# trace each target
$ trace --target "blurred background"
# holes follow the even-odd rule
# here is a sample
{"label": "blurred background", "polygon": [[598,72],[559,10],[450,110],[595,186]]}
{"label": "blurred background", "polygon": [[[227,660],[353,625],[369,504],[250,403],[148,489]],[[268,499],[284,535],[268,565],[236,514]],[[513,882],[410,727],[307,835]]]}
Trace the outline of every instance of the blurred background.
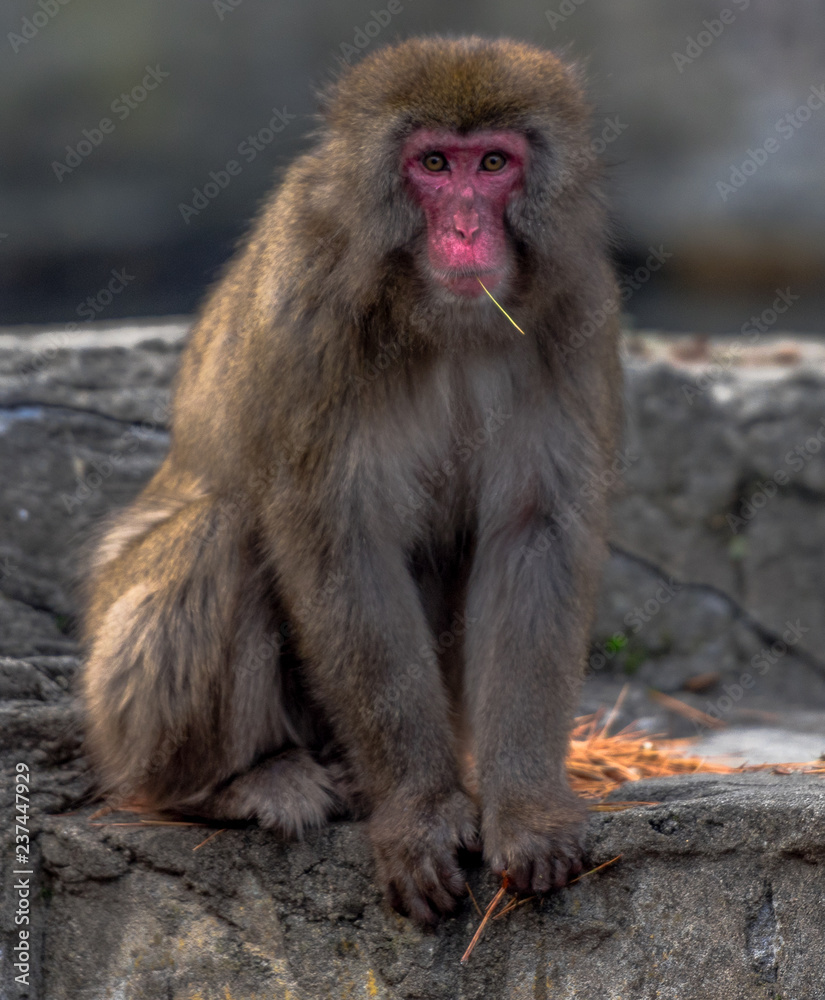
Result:
{"label": "blurred background", "polygon": [[[593,146],[610,165],[608,180],[628,315],[636,326],[685,331],[738,332],[756,316],[766,329],[822,332],[825,292],[825,0],[699,0],[680,4],[635,0],[560,0],[456,3],[432,0],[349,0],[345,3],[233,0],[5,0],[0,10],[0,324],[85,321],[191,312],[233,247],[276,175],[311,139],[316,87],[329,80],[341,65],[389,41],[424,32],[475,33],[529,40],[586,61],[595,107]],[[781,316],[771,309],[781,289],[785,294]]]}

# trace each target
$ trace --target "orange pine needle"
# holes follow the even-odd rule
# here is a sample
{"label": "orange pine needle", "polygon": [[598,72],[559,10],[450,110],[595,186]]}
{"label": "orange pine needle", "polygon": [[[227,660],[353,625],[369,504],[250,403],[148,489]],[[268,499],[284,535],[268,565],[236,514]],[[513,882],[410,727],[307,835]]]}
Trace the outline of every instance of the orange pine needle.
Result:
{"label": "orange pine needle", "polygon": [[[116,811],[113,806],[106,804],[93,813],[89,818],[90,822],[96,820],[103,816],[108,815]],[[70,814],[61,814],[65,816]]]}
{"label": "orange pine needle", "polygon": [[624,701],[630,686],[629,681],[623,685],[614,705],[608,714],[599,734],[602,737],[606,736],[610,725],[620,709]]}
{"label": "orange pine needle", "polygon": [[649,697],[666,708],[682,716],[707,728],[725,728],[724,722],[676,698],[651,688],[648,692]]}
{"label": "orange pine needle", "polygon": [[624,801],[614,801],[602,803],[594,803],[589,805],[588,810],[596,812],[614,812],[621,811],[642,806],[657,806],[662,804],[658,801],[630,800]]}
{"label": "orange pine needle", "polygon": [[464,882],[471,900],[479,916],[483,918],[483,912],[480,907],[468,882]]}
{"label": "orange pine needle", "polygon": [[198,850],[207,843],[214,838],[225,831],[226,828],[222,828],[215,831],[194,847],[192,849],[193,852]]}
{"label": "orange pine needle", "polygon": [[593,874],[617,862],[622,856],[621,854],[582,874],[571,880],[566,884],[571,885],[583,878]]}
{"label": "orange pine needle", "polygon": [[211,824],[205,822],[191,821],[180,821],[153,819],[142,819],[138,821],[125,822],[89,822],[93,826],[157,826],[190,827],[207,827]]}
{"label": "orange pine needle", "polygon": [[479,940],[486,926],[507,890],[509,886],[509,879],[506,871],[502,873],[502,885],[489,904],[480,924],[460,961],[462,965],[466,964],[471,954]]}
{"label": "orange pine needle", "polygon": [[507,906],[493,917],[494,920],[498,920],[515,909],[524,904],[534,900],[538,897],[534,896],[530,896],[523,899],[514,898]]}
{"label": "orange pine needle", "polygon": [[[601,713],[576,718],[567,757],[567,773],[574,791],[583,797],[597,802],[625,783],[642,779],[700,772],[722,774],[782,768],[788,771],[825,775],[825,763],[818,761],[791,764],[783,762],[747,767],[732,767],[723,763],[687,754],[693,740],[655,738],[630,726],[613,735],[606,735],[605,724],[601,723]],[[602,812],[650,803],[605,803]]]}

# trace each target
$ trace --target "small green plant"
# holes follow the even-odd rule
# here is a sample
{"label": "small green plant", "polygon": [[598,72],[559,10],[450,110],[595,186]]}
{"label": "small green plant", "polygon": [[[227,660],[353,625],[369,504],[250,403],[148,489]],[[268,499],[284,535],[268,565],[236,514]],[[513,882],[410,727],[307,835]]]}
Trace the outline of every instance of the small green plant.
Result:
{"label": "small green plant", "polygon": [[604,643],[606,651],[614,654],[625,648],[628,644],[627,636],[622,633],[616,633]]}

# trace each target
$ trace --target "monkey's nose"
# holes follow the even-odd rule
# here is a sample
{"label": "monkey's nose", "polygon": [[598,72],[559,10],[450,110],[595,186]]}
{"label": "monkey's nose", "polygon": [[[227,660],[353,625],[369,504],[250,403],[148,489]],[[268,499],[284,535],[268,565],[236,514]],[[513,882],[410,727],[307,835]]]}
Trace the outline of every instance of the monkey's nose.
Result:
{"label": "monkey's nose", "polygon": [[467,242],[472,242],[474,235],[479,229],[479,222],[478,213],[474,211],[469,213],[456,213],[453,220],[455,229]]}

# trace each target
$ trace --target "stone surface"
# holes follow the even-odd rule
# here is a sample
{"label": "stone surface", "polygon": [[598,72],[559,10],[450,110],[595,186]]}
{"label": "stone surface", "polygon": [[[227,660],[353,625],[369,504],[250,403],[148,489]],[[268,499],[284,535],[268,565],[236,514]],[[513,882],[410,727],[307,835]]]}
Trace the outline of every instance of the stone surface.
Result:
{"label": "stone surface", "polygon": [[[825,925],[821,917],[822,865],[825,860],[825,784],[820,778],[765,775],[699,776],[636,783],[620,790],[620,798],[661,803],[591,817],[586,845],[594,865],[621,855],[619,862],[540,902],[530,902],[490,925],[465,967],[459,961],[479,922],[470,902],[434,932],[421,932],[380,904],[363,825],[335,823],[299,844],[285,844],[257,828],[225,830],[194,851],[212,831],[201,827],[91,825],[89,808],[69,816],[35,815],[31,826],[39,832],[34,878],[38,973],[28,991],[16,991],[6,965],[1,996],[77,1000],[107,997],[202,1000],[272,997],[294,1000],[353,997],[489,1000],[623,997],[682,1000],[819,1000],[825,991],[825,968],[817,958],[825,944]],[[498,886],[477,870],[469,875],[476,897],[485,905]],[[5,867],[4,914],[9,914],[12,887]],[[44,792],[44,802],[54,808],[54,795]]]}
{"label": "stone surface", "polygon": [[[185,323],[89,330],[73,342],[52,333],[0,332],[0,743],[2,1000],[133,998],[429,998],[686,998],[818,1000],[825,994],[821,903],[825,834],[825,785],[821,779],[770,775],[700,776],[624,786],[617,796],[662,804],[591,816],[587,846],[594,865],[622,853],[621,862],[538,904],[529,903],[493,924],[465,968],[458,961],[479,921],[470,904],[433,933],[421,933],[381,907],[363,826],[341,822],[295,846],[254,828],[226,830],[193,853],[210,831],[201,827],[91,826],[87,768],[80,754],[80,722],[73,696],[79,650],[74,634],[82,549],[105,514],[137,493],[167,449],[168,395]],[[653,687],[730,721],[773,721],[764,739],[782,757],[782,722],[812,736],[824,732],[825,668],[822,662],[825,524],[825,467],[816,437],[825,408],[825,348],[816,343],[747,353],[724,365],[726,343],[633,336],[627,343],[628,426],[626,488],[615,506],[614,549],[606,574],[582,709],[608,704],[630,682],[615,724],[639,720],[651,730],[688,725],[648,696]],[[32,979],[27,991],[14,983],[13,777],[18,763],[32,770]],[[470,875],[477,898],[486,903],[497,886],[479,870]],[[685,689],[704,672],[716,675],[702,692]],[[789,477],[774,493],[763,487],[780,469]],[[742,517],[762,483],[766,501]]]}

